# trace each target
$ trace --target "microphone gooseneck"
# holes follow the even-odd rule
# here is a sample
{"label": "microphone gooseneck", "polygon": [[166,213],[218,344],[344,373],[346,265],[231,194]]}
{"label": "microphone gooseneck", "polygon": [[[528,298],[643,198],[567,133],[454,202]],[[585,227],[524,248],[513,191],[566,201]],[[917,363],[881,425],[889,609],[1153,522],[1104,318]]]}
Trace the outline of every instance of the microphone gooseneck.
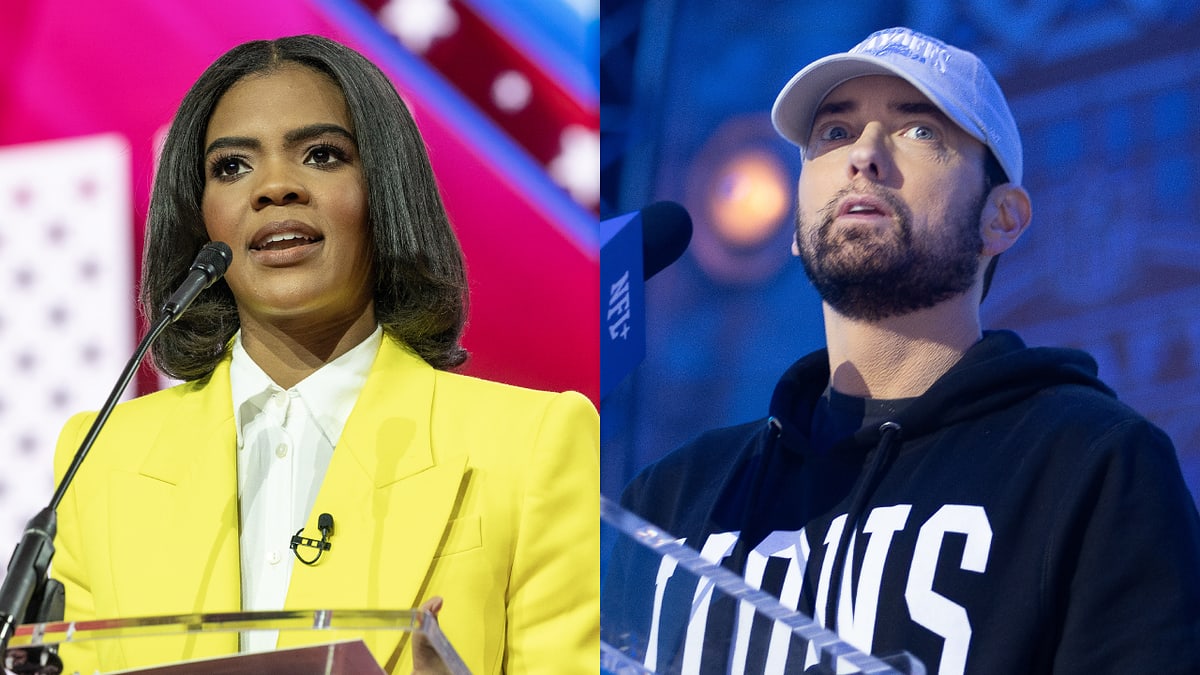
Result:
{"label": "microphone gooseneck", "polygon": [[163,314],[140,341],[77,451],[47,506],[29,521],[9,563],[8,574],[0,588],[0,656],[4,653],[17,625],[62,619],[64,607],[63,585],[47,576],[54,549],[53,541],[57,530],[57,510],[67,489],[103,426],[136,372],[149,348],[165,328],[180,317],[200,293],[224,275],[232,259],[232,250],[224,242],[210,242],[204,245],[192,264],[184,281],[163,306]]}
{"label": "microphone gooseneck", "polygon": [[162,332],[182,315],[200,293],[224,275],[232,258],[232,252],[228,245],[222,242],[209,242],[203,246],[193,262],[185,279],[163,306],[163,314],[140,341],[134,354],[128,362],[67,470],[52,499],[50,507],[56,510],[84,457],[94,443],[96,437],[131,380],[149,348]]}

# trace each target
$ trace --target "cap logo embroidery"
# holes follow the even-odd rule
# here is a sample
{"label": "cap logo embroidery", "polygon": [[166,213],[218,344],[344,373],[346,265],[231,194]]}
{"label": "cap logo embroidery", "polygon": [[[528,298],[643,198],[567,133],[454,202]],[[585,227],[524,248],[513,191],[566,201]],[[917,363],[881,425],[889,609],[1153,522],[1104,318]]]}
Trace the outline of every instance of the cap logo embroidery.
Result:
{"label": "cap logo embroidery", "polygon": [[881,57],[888,54],[895,54],[928,65],[941,74],[946,74],[950,57],[949,51],[937,43],[906,32],[882,32],[874,35],[851,50],[851,53],[863,53]]}
{"label": "cap logo embroidery", "polygon": [[811,133],[813,118],[821,100],[828,95],[830,88],[855,77],[883,74],[899,77],[913,85],[969,135],[988,146],[1012,183],[1020,184],[1022,177],[1022,152],[1020,136],[1003,93],[987,68],[976,55],[905,27],[896,27],[874,32],[848,52],[833,54],[813,62],[797,73],[778,95],[772,110],[772,123],[780,135],[800,147],[802,159]]}

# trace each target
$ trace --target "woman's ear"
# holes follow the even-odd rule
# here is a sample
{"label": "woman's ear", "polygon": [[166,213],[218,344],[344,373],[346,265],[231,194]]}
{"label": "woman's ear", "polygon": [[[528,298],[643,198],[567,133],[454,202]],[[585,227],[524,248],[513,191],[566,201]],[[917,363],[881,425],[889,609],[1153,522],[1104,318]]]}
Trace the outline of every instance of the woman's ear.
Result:
{"label": "woman's ear", "polygon": [[981,214],[981,233],[983,244],[982,254],[986,256],[995,256],[1009,249],[1019,238],[1031,221],[1031,203],[1028,193],[1020,186],[1008,182],[993,188],[987,198],[987,202]]}

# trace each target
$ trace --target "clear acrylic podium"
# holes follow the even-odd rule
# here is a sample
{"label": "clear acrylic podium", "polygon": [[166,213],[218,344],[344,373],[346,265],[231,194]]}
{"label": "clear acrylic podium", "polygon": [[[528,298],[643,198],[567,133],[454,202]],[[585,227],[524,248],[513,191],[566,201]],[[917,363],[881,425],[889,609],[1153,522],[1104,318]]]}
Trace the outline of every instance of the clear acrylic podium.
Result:
{"label": "clear acrylic podium", "polygon": [[[873,675],[926,675],[925,667],[908,652],[882,657],[864,654],[809,617],[782,604],[775,596],[749,586],[738,574],[707,561],[676,538],[601,496],[602,599],[601,622],[601,673],[616,675],[711,672],[716,662],[721,673],[867,673]],[[704,640],[687,639],[698,615],[708,616],[711,609],[729,610],[731,634],[712,641],[712,632],[704,633]],[[660,609],[649,621],[643,612],[627,612],[627,598],[652,598]],[[664,591],[667,576],[675,589],[684,589],[673,595]],[[752,627],[760,638],[751,641]]]}
{"label": "clear acrylic podium", "polygon": [[[139,641],[166,638],[193,638],[198,636],[231,635],[230,644],[237,645],[236,634],[253,630],[279,630],[281,635],[295,631],[309,632],[304,641],[320,643],[259,653],[226,655],[180,662],[167,662],[134,669],[93,671],[105,675],[141,673],[160,675],[283,675],[373,675],[385,673],[362,641],[353,635],[394,634],[398,640],[404,632],[423,635],[452,675],[471,675],[431,614],[421,610],[286,610],[161,616],[20,625],[8,646],[4,666],[19,674],[56,675],[56,657],[46,647],[68,644],[93,645],[120,640],[124,651],[137,652]],[[412,663],[398,664],[397,671],[407,673],[412,670]],[[68,675],[77,671],[67,661],[60,672]]]}

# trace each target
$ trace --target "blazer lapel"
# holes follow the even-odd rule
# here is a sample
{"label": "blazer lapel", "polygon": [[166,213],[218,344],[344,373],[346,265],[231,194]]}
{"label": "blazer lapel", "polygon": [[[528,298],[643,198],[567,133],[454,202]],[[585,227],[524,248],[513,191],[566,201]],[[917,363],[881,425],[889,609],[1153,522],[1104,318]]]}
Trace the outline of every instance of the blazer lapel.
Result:
{"label": "blazer lapel", "polygon": [[[236,467],[236,437],[229,392],[228,359],[221,363],[208,382],[164,406],[162,422],[150,450],[136,473],[113,472],[110,479],[110,539],[114,589],[119,616],[130,617],[169,613],[234,611],[240,608],[240,577]],[[209,647],[198,650],[191,639],[182,647],[187,658],[209,653],[236,648],[234,636],[208,642]],[[110,442],[105,449],[121,451]]]}
{"label": "blazer lapel", "polygon": [[[299,609],[409,609],[421,604],[431,564],[456,506],[463,482],[466,452],[435,448],[430,429],[436,373],[431,367],[386,337],[368,379],[342,434],[306,528],[306,536],[315,536],[318,515],[325,512],[335,517],[330,549],[314,567],[295,563],[286,607]],[[380,635],[373,646],[377,657],[384,659],[396,644],[397,635]],[[329,636],[281,636],[280,645],[326,640]]]}

